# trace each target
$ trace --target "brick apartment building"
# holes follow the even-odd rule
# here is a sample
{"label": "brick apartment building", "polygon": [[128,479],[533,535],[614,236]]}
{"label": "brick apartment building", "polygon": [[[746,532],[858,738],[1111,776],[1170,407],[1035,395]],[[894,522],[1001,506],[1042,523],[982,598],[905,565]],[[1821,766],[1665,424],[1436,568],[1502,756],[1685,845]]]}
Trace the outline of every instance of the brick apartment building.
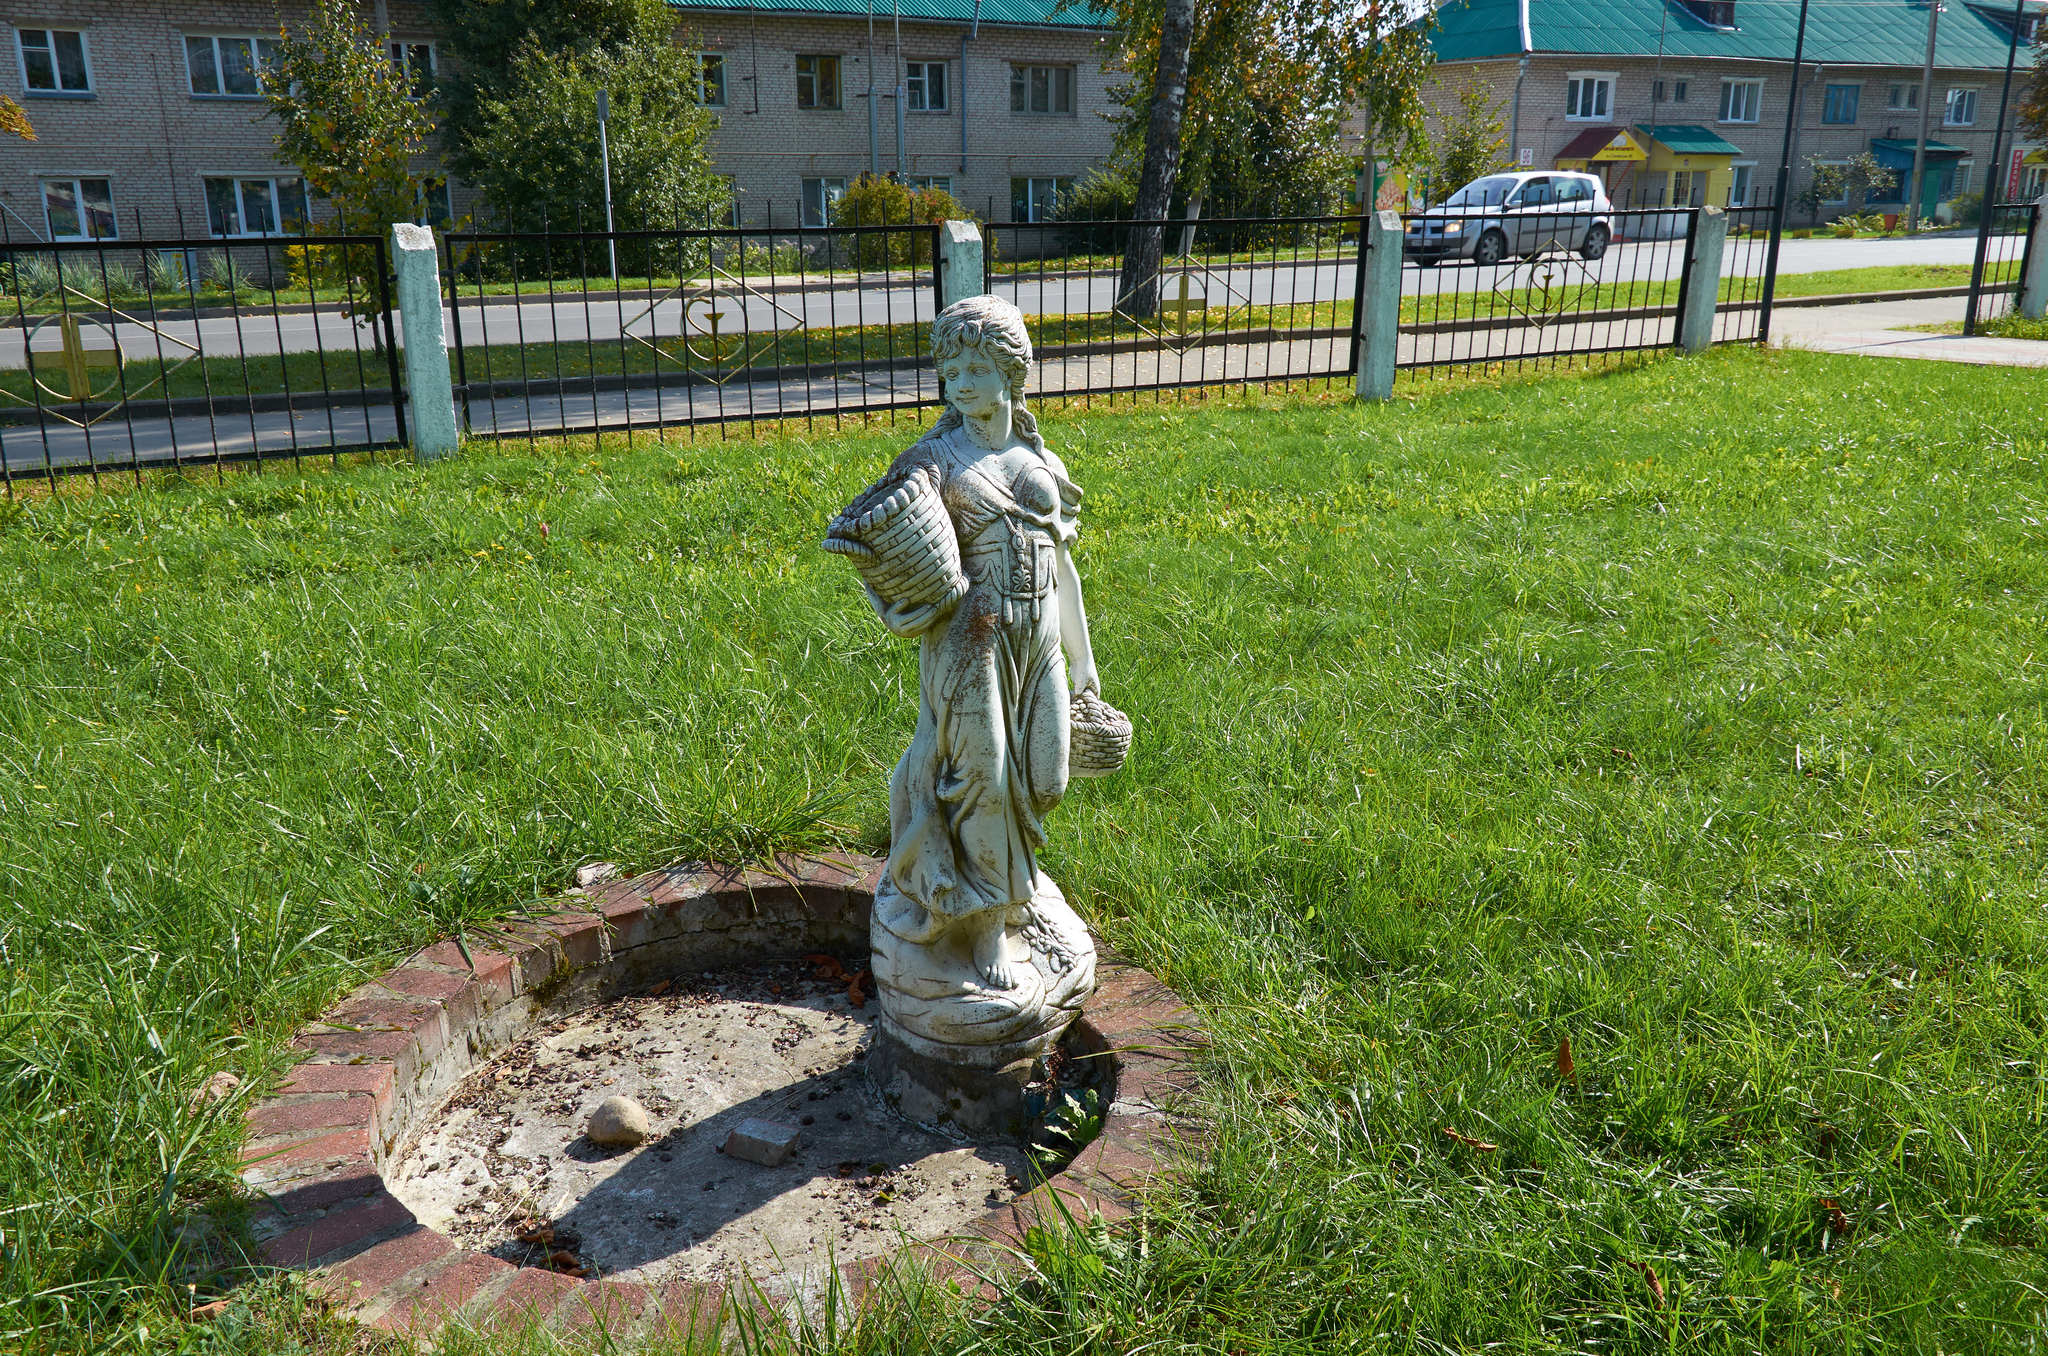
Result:
{"label": "brick apartment building", "polygon": [[[1083,7],[1061,12],[1056,0],[898,0],[894,8],[866,0],[694,0],[677,4],[677,59],[701,63],[706,102],[717,112],[713,160],[734,187],[736,218],[749,226],[822,221],[849,180],[868,169],[946,187],[979,214],[1033,218],[1047,211],[1056,193],[1108,154],[1109,75],[1102,70],[1115,38],[1106,18]],[[0,144],[0,227],[11,239],[168,237],[262,238],[307,211],[302,183],[275,155],[274,127],[261,96],[261,72],[279,30],[305,21],[307,0],[0,0],[0,37],[12,50],[0,86],[26,108],[39,139]],[[429,79],[440,52],[423,7],[414,0],[372,0],[363,11],[397,62]],[[429,217],[473,207],[463,185],[441,182],[430,189]]]}
{"label": "brick apartment building", "polygon": [[[1448,0],[1438,11],[1434,131],[1458,113],[1460,90],[1475,80],[1489,89],[1510,128],[1510,154],[1524,167],[1590,169],[1601,175],[1614,199],[1642,205],[1768,203],[1782,150],[1799,5],[1781,0]],[[1789,193],[1795,201],[1812,180],[1807,158],[1838,162],[1868,150],[1891,176],[1889,186],[1820,208],[1822,218],[1850,210],[1903,211],[1920,115],[1928,10],[1925,0],[1811,0]],[[2041,147],[2013,141],[2010,113],[1999,167],[1988,163],[2012,31],[2013,5],[1946,3],[1938,22],[1922,202],[1929,208],[1994,184],[2001,195],[2041,193],[2048,169]],[[2045,0],[2027,0],[2018,53],[2023,75]],[[1433,198],[1457,186],[1431,186]]]}

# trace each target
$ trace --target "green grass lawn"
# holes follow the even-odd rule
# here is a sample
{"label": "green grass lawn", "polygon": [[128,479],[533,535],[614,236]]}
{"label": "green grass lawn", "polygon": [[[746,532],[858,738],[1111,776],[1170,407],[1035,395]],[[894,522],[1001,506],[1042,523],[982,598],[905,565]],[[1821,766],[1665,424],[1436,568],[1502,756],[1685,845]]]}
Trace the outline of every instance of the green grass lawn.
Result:
{"label": "green grass lawn", "polygon": [[[1977,328],[1978,334],[1990,337],[2036,340],[2048,340],[2048,319],[2029,319],[2014,311],[1981,320]],[[1959,334],[1963,332],[1963,321],[1957,320],[1910,328],[1932,333]]]}
{"label": "green grass lawn", "polygon": [[[1000,1304],[978,1312],[915,1293],[853,1333],[851,1349],[878,1352],[2009,1352],[2041,1344],[2048,1273],[2048,921],[2044,921],[2048,460],[2037,386],[2003,371],[1736,349],[1591,376],[1411,388],[1382,408],[1286,399],[1047,414],[1046,432],[1088,494],[1080,555],[1107,692],[1139,728],[1126,770],[1073,788],[1044,861],[1113,951],[1163,975],[1209,1023],[1208,1152],[1182,1184],[1156,1191],[1141,1234],[1052,1240]],[[817,547],[822,524],[903,445],[902,434],[612,449],[474,446],[456,460],[31,498],[1,505],[0,760],[0,1345],[36,1350],[256,1353],[349,1345],[272,1287],[213,1329],[181,1323],[194,1217],[229,1190],[241,1104],[197,1114],[189,1093],[222,1066],[263,1084],[293,1026],[417,944],[560,889],[577,862],[751,856],[774,846],[885,846],[885,778],[914,716],[915,654],[875,622],[850,571]]]}

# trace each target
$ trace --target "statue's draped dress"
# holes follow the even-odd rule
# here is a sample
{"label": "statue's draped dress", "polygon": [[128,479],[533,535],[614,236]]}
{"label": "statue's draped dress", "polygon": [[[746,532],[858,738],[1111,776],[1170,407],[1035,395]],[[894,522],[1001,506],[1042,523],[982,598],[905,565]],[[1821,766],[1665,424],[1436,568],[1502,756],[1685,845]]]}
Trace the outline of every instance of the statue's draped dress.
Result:
{"label": "statue's draped dress", "polygon": [[968,589],[951,616],[934,624],[931,614],[897,613],[875,599],[892,631],[921,635],[919,712],[914,736],[891,779],[891,850],[876,921],[908,941],[930,936],[954,919],[982,911],[1028,906],[1040,885],[1034,855],[1044,842],[1042,820],[1063,796],[1068,779],[1069,695],[1061,641],[1056,576],[1059,548],[1074,541],[1080,493],[1053,454],[1039,451],[1015,477],[1004,477],[999,457],[971,444],[958,426],[928,436],[900,458],[890,478],[923,464],[934,469],[960,548]]}

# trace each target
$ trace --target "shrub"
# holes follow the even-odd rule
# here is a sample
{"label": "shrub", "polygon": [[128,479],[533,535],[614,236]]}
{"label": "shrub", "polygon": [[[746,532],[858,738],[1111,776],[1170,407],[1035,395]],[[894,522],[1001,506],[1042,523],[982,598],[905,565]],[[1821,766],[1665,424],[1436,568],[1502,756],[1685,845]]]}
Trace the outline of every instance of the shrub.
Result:
{"label": "shrub", "polygon": [[[915,189],[887,177],[864,174],[855,179],[833,209],[832,224],[842,226],[931,224],[950,219],[975,220],[945,189]],[[850,262],[861,269],[930,262],[931,252],[928,232],[866,232],[826,238],[822,252],[831,263]]]}

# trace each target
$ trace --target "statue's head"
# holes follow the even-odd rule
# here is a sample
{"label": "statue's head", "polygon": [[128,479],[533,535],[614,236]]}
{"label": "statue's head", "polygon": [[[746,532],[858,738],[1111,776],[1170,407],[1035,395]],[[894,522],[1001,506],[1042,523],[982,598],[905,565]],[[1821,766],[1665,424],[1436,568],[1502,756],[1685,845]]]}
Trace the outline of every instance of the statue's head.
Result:
{"label": "statue's head", "polygon": [[986,416],[999,404],[1017,404],[1023,397],[1032,359],[1032,346],[1022,313],[1012,303],[989,294],[959,300],[940,311],[932,326],[932,352],[947,401],[965,417]]}

